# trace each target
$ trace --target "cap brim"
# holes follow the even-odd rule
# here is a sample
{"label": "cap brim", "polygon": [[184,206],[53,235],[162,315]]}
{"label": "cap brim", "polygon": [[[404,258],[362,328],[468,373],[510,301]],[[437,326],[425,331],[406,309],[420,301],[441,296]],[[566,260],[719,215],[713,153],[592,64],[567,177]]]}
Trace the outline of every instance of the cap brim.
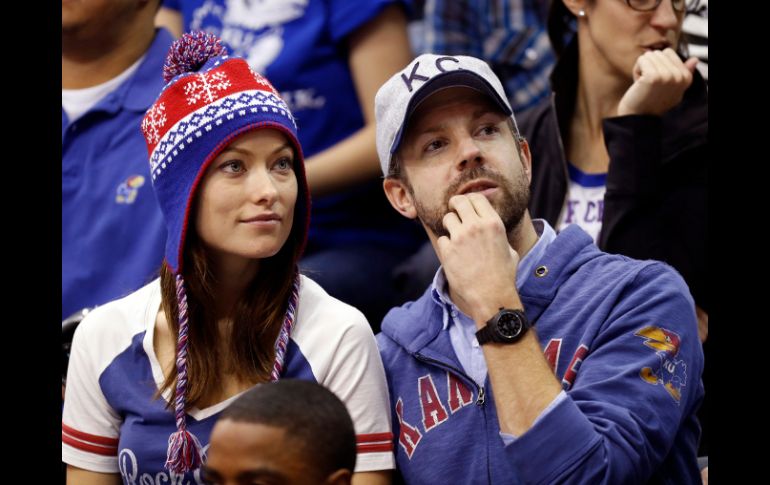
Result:
{"label": "cap brim", "polygon": [[496,91],[489,83],[476,73],[466,70],[453,70],[436,76],[421,86],[411,99],[407,107],[404,119],[391,147],[391,156],[395,153],[400,145],[404,133],[412,115],[426,99],[442,90],[455,87],[465,87],[477,91],[491,99],[499,109],[509,117],[513,114],[506,102],[502,100]]}

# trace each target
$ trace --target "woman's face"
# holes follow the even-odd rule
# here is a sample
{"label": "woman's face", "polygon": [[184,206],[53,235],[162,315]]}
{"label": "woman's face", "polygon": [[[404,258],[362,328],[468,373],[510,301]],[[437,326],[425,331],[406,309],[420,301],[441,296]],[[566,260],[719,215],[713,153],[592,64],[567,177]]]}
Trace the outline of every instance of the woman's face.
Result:
{"label": "woman's face", "polygon": [[[669,47],[676,49],[679,40],[684,12],[677,12],[672,5],[672,0],[663,0],[654,10],[645,12],[634,10],[623,0],[595,0],[594,2],[582,1],[572,3],[564,1],[575,14],[581,8],[586,12],[584,17],[578,16],[579,41],[582,50],[587,47],[596,54],[592,60],[598,62],[597,67],[605,66],[608,70],[629,80],[633,80],[633,68],[637,58],[649,50],[657,50]],[[685,3],[680,0],[675,0],[678,5]]]}
{"label": "woman's face", "polygon": [[274,256],[283,246],[291,232],[298,187],[294,169],[295,156],[291,141],[277,129],[263,128],[241,135],[225,148],[210,164],[202,180],[197,199],[196,224],[197,235],[216,260],[260,259]]}

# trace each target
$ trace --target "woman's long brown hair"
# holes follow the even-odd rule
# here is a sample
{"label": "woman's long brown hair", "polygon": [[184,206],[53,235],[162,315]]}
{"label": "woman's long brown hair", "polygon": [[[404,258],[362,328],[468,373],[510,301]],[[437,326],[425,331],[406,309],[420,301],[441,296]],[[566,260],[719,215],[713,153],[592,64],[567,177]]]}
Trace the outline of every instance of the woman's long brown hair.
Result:
{"label": "woman's long brown hair", "polygon": [[[220,355],[218,320],[223,316],[216,314],[217,281],[204,245],[193,229],[189,231],[185,245],[183,267],[189,319],[187,364],[188,382],[186,397],[186,409],[194,406],[204,398],[221,389],[224,373],[230,371],[242,382],[263,382],[269,380],[274,358],[274,344],[283,321],[291,293],[299,259],[306,236],[306,206],[302,183],[299,188],[295,206],[293,227],[287,240],[276,255],[261,260],[258,272],[238,300],[228,318],[232,320],[230,343],[226,355]],[[175,275],[165,261],[160,270],[162,308],[176,342],[179,326]],[[176,386],[177,368],[173,365],[156,396]],[[190,222],[195,220],[194,214],[190,214]],[[227,370],[221,366],[227,362]],[[303,176],[295,171],[297,177]]]}

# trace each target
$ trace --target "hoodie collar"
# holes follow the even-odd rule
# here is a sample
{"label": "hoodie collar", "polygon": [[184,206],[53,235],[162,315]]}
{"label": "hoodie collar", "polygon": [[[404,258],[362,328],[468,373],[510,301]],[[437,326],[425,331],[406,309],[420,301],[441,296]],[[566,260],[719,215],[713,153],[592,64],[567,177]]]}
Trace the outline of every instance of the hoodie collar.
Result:
{"label": "hoodie collar", "polygon": [[528,319],[534,324],[555,297],[557,292],[564,282],[568,279],[589,260],[604,254],[594,244],[592,238],[576,224],[572,224],[563,229],[548,247],[533,272],[519,291]]}
{"label": "hoodie collar", "polygon": [[[547,247],[519,292],[528,318],[534,323],[551,302],[562,283],[566,280],[587,261],[602,254],[594,244],[590,236],[576,225],[570,225],[561,232]],[[435,303],[432,284],[418,300],[393,309],[387,315],[382,326],[382,332],[401,346],[411,354],[433,352],[446,356],[453,356],[448,337],[442,339],[443,317],[442,305]],[[535,273],[542,265],[547,269],[546,274],[541,276]]]}

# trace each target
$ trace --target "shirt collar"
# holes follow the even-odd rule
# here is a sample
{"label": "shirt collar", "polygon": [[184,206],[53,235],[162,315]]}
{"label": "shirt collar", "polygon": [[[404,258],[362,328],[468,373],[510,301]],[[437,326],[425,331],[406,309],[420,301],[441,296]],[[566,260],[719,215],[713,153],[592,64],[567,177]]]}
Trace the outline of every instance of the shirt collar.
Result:
{"label": "shirt collar", "polygon": [[93,109],[114,113],[122,108],[131,111],[144,112],[151,106],[165,85],[162,74],[163,67],[168,49],[173,41],[173,37],[167,30],[160,28],[156,30],[155,36],[149,48],[141,59],[135,72],[117,88],[100,101]]}

